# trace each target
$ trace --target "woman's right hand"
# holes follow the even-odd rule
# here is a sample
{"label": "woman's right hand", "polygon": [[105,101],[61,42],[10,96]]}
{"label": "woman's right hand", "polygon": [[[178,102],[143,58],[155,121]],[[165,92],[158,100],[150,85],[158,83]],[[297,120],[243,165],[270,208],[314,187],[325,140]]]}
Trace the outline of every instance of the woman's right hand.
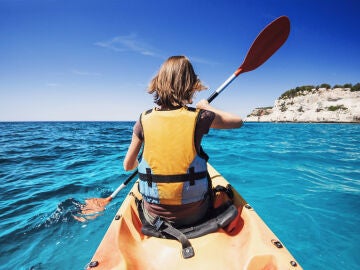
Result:
{"label": "woman's right hand", "polygon": [[211,110],[211,107],[209,103],[206,99],[204,99],[200,100],[196,105],[196,108],[206,110]]}

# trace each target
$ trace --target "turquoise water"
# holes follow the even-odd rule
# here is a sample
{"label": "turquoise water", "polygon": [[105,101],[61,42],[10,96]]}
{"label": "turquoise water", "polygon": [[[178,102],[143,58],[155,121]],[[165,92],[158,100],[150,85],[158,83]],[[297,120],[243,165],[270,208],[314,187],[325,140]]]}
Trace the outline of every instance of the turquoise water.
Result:
{"label": "turquoise water", "polygon": [[[305,269],[357,269],[360,264],[360,125],[344,124],[290,124],[246,123],[242,129],[229,131],[211,131],[204,141],[204,148],[210,156],[210,163],[222,173],[253,207],[286,246]],[[91,258],[129,188],[123,190],[99,217],[84,223],[74,220],[72,216],[77,212],[77,204],[87,198],[108,196],[130,174],[123,171],[122,163],[131,135],[133,122],[51,122],[47,123],[0,123],[0,269],[83,269]]]}

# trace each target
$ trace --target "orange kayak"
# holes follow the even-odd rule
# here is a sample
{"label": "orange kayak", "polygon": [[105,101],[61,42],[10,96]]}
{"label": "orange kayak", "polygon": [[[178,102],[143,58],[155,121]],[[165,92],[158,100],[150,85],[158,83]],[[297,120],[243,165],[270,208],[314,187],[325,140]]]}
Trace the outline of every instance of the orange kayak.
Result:
{"label": "orange kayak", "polygon": [[[216,231],[197,238],[189,239],[194,251],[194,256],[186,259],[181,255],[181,246],[178,241],[171,239],[165,239],[144,235],[141,229],[142,225],[139,216],[135,199],[141,199],[136,182],[121,206],[87,268],[96,270],[103,269],[109,270],[114,269],[182,269],[237,269],[258,270],[290,269],[297,270],[302,268],[295,260],[286,248],[256,213],[237,192],[233,188],[234,198],[234,204],[237,209],[237,216],[227,226]],[[214,186],[219,186],[227,187],[229,183],[209,164],[208,169]]]}

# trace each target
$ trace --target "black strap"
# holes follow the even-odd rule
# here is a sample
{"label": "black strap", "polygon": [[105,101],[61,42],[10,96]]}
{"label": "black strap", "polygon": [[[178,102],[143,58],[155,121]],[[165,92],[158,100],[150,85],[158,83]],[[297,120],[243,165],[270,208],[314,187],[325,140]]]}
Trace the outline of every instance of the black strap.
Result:
{"label": "black strap", "polygon": [[146,170],[147,174],[141,173],[139,173],[139,179],[143,181],[151,182],[160,183],[170,183],[181,182],[190,181],[190,184],[194,184],[194,181],[197,180],[202,179],[207,177],[207,173],[206,171],[202,172],[194,172],[193,167],[191,170],[191,167],[188,174],[168,175],[163,175],[151,174],[151,170],[149,169],[150,173],[148,173],[148,167]]}
{"label": "black strap", "polygon": [[135,200],[140,219],[143,225],[142,230],[143,234],[156,237],[163,238],[172,238],[176,239],[181,243],[182,247],[182,255],[185,259],[193,257],[195,254],[194,250],[190,242],[184,233],[175,228],[168,222],[164,220],[158,216],[155,218],[154,222],[150,223],[144,216],[142,200]]}
{"label": "black strap", "polygon": [[188,239],[182,232],[175,228],[169,223],[163,220],[161,217],[157,216],[153,224],[154,229],[155,227],[157,231],[166,233],[167,234],[175,238],[181,243],[182,247],[182,255],[184,259],[190,258],[194,256],[195,255],[193,247],[192,247],[190,242]]}
{"label": "black strap", "polygon": [[153,110],[154,109],[150,109],[146,111],[145,114],[146,115],[152,112]]}
{"label": "black strap", "polygon": [[196,179],[194,167],[191,167],[189,170],[189,179],[188,177],[191,186],[195,184],[195,181]]}
{"label": "black strap", "polygon": [[[146,180],[148,184],[149,187],[152,187],[152,183],[153,179],[151,172],[151,169],[150,168],[146,168],[146,175],[145,173],[146,177]],[[139,173],[139,176],[141,180],[140,174],[142,173]]]}

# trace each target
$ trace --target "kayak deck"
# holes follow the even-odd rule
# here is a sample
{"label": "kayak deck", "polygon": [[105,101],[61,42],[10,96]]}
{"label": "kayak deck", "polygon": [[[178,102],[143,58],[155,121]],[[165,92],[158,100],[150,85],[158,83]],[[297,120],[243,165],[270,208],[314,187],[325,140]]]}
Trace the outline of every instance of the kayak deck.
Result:
{"label": "kayak deck", "polygon": [[[225,228],[198,238],[190,239],[196,256],[185,260],[181,254],[181,244],[175,240],[150,237],[142,234],[141,229],[142,225],[137,210],[135,198],[141,198],[136,182],[117,213],[98,248],[89,264],[88,269],[179,269],[241,269],[254,270],[262,269],[266,270],[285,269],[302,269],[289,252],[257,214],[234,189],[234,203],[238,210],[238,216]],[[214,186],[221,185],[226,187],[229,183],[209,164],[208,169]]]}

